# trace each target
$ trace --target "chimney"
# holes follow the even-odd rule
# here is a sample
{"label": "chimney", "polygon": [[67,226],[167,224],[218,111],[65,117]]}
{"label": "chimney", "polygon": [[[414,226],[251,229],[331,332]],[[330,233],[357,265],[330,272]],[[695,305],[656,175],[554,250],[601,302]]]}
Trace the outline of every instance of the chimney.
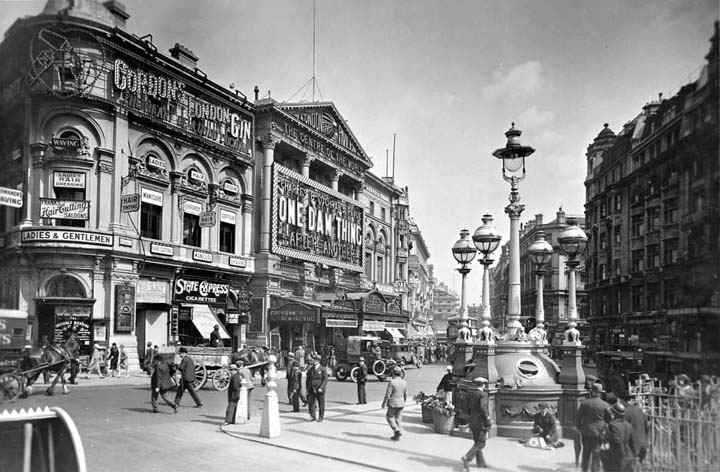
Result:
{"label": "chimney", "polygon": [[174,47],[169,50],[170,53],[173,58],[180,62],[180,64],[189,69],[195,72],[197,65],[198,57],[190,50],[184,46],[176,43]]}
{"label": "chimney", "polygon": [[254,88],[254,93],[255,101],[258,101],[259,97],[259,92],[260,90],[258,86],[256,84]]}
{"label": "chimney", "polygon": [[543,214],[536,214],[535,217],[535,223],[538,227],[539,226],[543,224]]}
{"label": "chimney", "polygon": [[566,217],[565,213],[562,209],[562,207],[561,206],[556,214],[557,218],[557,224],[566,224]]}
{"label": "chimney", "polygon": [[103,3],[103,4],[109,11],[112,15],[116,27],[124,31],[126,28],[126,21],[130,16],[127,12],[125,6],[120,2],[116,0],[110,0]]}

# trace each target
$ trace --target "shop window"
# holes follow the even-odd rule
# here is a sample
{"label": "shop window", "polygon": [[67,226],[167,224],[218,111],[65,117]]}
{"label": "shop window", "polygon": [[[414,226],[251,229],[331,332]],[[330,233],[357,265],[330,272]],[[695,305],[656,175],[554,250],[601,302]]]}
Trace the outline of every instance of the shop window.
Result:
{"label": "shop window", "polygon": [[224,222],[220,222],[220,231],[219,238],[220,236],[219,246],[221,252],[231,253],[235,253],[235,225],[230,223]]}
{"label": "shop window", "polygon": [[86,292],[81,282],[72,276],[66,275],[60,275],[51,279],[46,286],[46,297],[78,298],[86,298]]}
{"label": "shop window", "polygon": [[155,239],[159,240],[162,239],[162,235],[161,231],[162,227],[162,207],[149,203],[143,202],[141,206],[141,236],[147,238]]}
{"label": "shop window", "polygon": [[[85,201],[85,189],[69,188],[55,187],[54,190],[56,200],[77,201]],[[64,226],[84,228],[86,227],[86,220],[70,219],[55,219],[54,222],[55,226]]]}
{"label": "shop window", "polygon": [[192,214],[185,212],[183,220],[183,244],[188,246],[201,247],[201,228],[199,224],[199,215]]}

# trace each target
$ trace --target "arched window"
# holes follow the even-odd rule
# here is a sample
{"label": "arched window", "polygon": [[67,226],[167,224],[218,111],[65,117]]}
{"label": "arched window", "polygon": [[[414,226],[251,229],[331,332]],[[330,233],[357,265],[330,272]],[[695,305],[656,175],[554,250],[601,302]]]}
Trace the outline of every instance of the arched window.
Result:
{"label": "arched window", "polygon": [[51,279],[46,286],[46,296],[49,297],[77,298],[86,298],[86,292],[81,282],[72,276],[64,275],[60,275]]}

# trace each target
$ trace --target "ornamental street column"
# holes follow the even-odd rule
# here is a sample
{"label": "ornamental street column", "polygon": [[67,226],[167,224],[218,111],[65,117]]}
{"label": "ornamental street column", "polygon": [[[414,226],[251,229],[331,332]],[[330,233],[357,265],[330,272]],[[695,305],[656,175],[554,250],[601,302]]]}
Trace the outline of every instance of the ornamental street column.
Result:
{"label": "ornamental street column", "polygon": [[332,175],[331,188],[336,191],[338,191],[338,185],[339,179],[342,174],[342,172],[336,169]]}
{"label": "ornamental street column", "polygon": [[278,399],[276,390],[277,386],[276,380],[277,374],[275,364],[277,360],[275,356],[271,355],[268,359],[268,366],[266,386],[268,390],[265,396],[264,409],[263,411],[260,432],[260,437],[273,438],[280,436],[281,429],[280,424]]}
{"label": "ornamental street column", "polygon": [[273,191],[272,180],[272,167],[274,160],[274,149],[279,140],[271,135],[267,135],[262,141],[264,156],[263,161],[262,190],[260,239],[259,252],[270,253],[271,230],[272,208],[272,195]]}

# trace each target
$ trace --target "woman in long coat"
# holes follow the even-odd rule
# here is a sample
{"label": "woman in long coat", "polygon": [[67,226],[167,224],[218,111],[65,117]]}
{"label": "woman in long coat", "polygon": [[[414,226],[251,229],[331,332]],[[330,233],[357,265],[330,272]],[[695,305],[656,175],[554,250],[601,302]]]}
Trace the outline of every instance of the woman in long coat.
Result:
{"label": "woman in long coat", "polygon": [[112,343],[109,353],[108,359],[111,377],[116,377],[118,374],[119,352],[116,343]]}
{"label": "woman in long coat", "polygon": [[99,378],[104,378],[101,370],[102,356],[103,358],[102,352],[100,346],[96,343],[94,346],[92,354],[88,366],[87,376],[85,377],[89,379],[89,375],[94,371],[97,371]]}

